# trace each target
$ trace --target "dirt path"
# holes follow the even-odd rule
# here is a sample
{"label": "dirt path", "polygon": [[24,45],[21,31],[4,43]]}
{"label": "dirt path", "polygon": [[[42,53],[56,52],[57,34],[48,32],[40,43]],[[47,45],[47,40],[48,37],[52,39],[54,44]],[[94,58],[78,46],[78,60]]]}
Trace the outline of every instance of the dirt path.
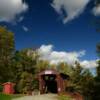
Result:
{"label": "dirt path", "polygon": [[53,94],[46,94],[44,95],[39,95],[31,96],[27,96],[15,99],[12,100],[57,100],[57,95]]}

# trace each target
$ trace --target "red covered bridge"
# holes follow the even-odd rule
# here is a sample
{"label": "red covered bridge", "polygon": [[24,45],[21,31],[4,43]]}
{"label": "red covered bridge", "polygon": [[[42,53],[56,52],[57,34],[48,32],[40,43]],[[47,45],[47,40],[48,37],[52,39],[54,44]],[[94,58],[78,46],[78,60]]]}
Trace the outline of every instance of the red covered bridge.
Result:
{"label": "red covered bridge", "polygon": [[41,72],[38,74],[39,84],[39,86],[40,94],[49,93],[47,92],[54,93],[60,93],[64,92],[65,89],[64,84],[64,79],[66,79],[70,76],[65,75],[60,73],[55,70],[45,70]]}

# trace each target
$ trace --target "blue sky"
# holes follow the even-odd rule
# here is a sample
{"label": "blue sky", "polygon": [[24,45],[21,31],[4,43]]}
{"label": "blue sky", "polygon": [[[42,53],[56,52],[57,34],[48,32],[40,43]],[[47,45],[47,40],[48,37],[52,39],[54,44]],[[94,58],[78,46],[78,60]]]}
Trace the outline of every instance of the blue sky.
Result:
{"label": "blue sky", "polygon": [[[71,13],[66,9],[68,8],[59,9],[63,12],[61,14],[60,11],[57,12],[56,3],[57,0],[25,0],[25,2],[24,2],[21,0],[15,0],[18,1],[22,1],[19,3],[23,4],[25,3],[26,4],[26,8],[22,9],[20,13],[15,15],[17,15],[17,21],[10,19],[8,21],[4,20],[1,19],[0,22],[1,25],[5,25],[11,30],[15,33],[15,37],[16,49],[30,48],[39,47],[44,44],[47,45],[51,44],[52,45],[54,46],[54,50],[59,51],[65,51],[69,52],[74,51],[78,51],[85,50],[87,54],[80,59],[94,60],[97,59],[96,52],[96,45],[99,41],[100,43],[100,33],[97,33],[95,30],[95,25],[92,24],[93,20],[95,20],[100,13],[98,9],[96,9],[95,8],[94,15],[92,11],[95,6],[95,0],[79,0],[83,2],[80,2],[79,4],[84,3],[82,4],[84,5],[80,14],[77,13],[77,16],[65,22],[64,21]],[[62,0],[64,2],[66,2],[66,0]],[[61,6],[59,2],[59,4],[57,6]],[[78,5],[78,4],[76,4],[75,8]],[[75,1],[78,3],[78,1],[78,0]],[[83,1],[86,1],[85,4]],[[1,17],[1,13],[0,11],[0,15]],[[65,6],[64,4],[62,7]],[[53,6],[50,5],[53,4]],[[8,0],[3,0],[6,1]],[[8,18],[7,16],[6,19]],[[12,1],[14,0],[10,0]],[[70,0],[72,1],[74,0]]]}
{"label": "blue sky", "polygon": [[[76,51],[83,50],[83,49],[87,51],[87,59],[95,58],[96,52],[96,45],[100,40],[100,34],[95,31],[95,27],[91,24],[94,19],[95,19],[93,15],[92,13],[91,15],[91,11],[90,7],[87,7],[83,13],[77,18],[65,24],[63,24],[62,19],[61,21],[60,17],[54,10],[51,6],[50,4],[51,4],[50,0],[29,0],[25,1],[29,4],[29,9],[27,13],[25,15],[25,19],[20,23],[20,27],[19,24],[14,28],[18,27],[19,28],[14,30],[16,30],[15,38],[16,36],[16,48],[18,49],[22,48],[31,47],[37,46],[38,47],[42,45],[43,44],[53,44],[57,50],[72,51]],[[29,28],[29,32],[24,32],[21,28],[22,24],[23,25]]]}

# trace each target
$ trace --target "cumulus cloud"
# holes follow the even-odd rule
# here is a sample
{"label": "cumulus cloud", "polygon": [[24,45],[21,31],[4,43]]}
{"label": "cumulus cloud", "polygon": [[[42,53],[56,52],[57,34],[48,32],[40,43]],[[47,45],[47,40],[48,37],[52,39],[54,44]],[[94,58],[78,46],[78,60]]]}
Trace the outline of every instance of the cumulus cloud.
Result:
{"label": "cumulus cloud", "polygon": [[96,68],[97,66],[96,60],[92,60],[88,61],[89,60],[85,60],[81,62],[80,63],[83,68]]}
{"label": "cumulus cloud", "polygon": [[43,60],[47,60],[51,63],[49,64],[58,64],[62,62],[66,63],[70,65],[74,65],[76,61],[80,62],[81,66],[84,68],[95,68],[97,65],[96,60],[92,60],[90,61],[86,60],[82,61],[79,59],[84,56],[85,56],[86,53],[85,50],[83,50],[78,52],[74,51],[72,52],[58,51],[54,51],[53,49],[53,45],[42,45],[38,50],[39,55],[40,53],[40,58],[38,59]]}
{"label": "cumulus cloud", "polygon": [[92,11],[95,16],[100,16],[100,4],[96,6],[92,9],[94,10]]}
{"label": "cumulus cloud", "polygon": [[90,0],[53,0],[52,5],[51,3],[52,6],[59,15],[63,16],[63,23],[66,23],[74,19],[80,15],[82,12],[83,14],[83,12],[85,9]]}
{"label": "cumulus cloud", "polygon": [[53,45],[42,45],[38,50],[39,54],[42,56],[49,55],[53,50]]}
{"label": "cumulus cloud", "polygon": [[28,5],[22,0],[0,0],[0,21],[3,22],[3,21],[7,22],[11,22],[15,20],[17,16],[18,16],[22,13],[27,11],[28,7]]}
{"label": "cumulus cloud", "polygon": [[69,64],[73,64],[76,62],[74,61],[79,61],[79,58],[85,55],[85,51],[84,50],[79,52],[71,52],[59,51],[61,52],[57,51],[54,51],[53,49],[53,45],[42,45],[38,50],[38,51],[40,55],[40,59],[45,60],[49,60],[50,62],[50,64],[57,64],[61,62],[65,62]]}

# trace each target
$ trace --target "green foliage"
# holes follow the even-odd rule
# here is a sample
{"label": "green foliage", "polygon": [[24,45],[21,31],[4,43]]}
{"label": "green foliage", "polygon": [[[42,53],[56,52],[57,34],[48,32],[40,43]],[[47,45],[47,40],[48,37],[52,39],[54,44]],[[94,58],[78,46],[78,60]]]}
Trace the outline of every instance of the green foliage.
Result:
{"label": "green foliage", "polygon": [[80,91],[79,87],[80,89],[80,84],[82,76],[82,71],[83,71],[81,66],[77,61],[75,64],[75,67],[73,67],[71,76],[70,76],[69,89],[72,91],[70,92],[74,91],[72,92],[76,91],[79,92]]}
{"label": "green foliage", "polygon": [[18,90],[23,90],[20,92],[27,92],[27,91],[32,89],[33,85],[32,87],[33,83],[32,85],[33,79],[33,75],[32,74],[27,72],[23,72],[21,76],[21,81],[20,79],[19,86],[22,88]]}
{"label": "green foliage", "polygon": [[39,81],[36,79],[33,80],[33,85],[32,85],[34,90],[37,90],[35,89],[39,90]]}
{"label": "green foliage", "polygon": [[61,73],[66,74],[70,76],[71,75],[73,71],[71,66],[70,66],[66,63],[62,63],[64,62],[60,63],[57,67],[57,70]]}
{"label": "green foliage", "polygon": [[98,56],[100,56],[100,44],[99,42],[96,46],[96,51]]}
{"label": "green foliage", "polygon": [[95,78],[94,79],[94,94],[96,95],[93,95],[93,100],[95,99],[98,100],[100,99],[100,59],[98,62],[98,67],[96,68],[97,74]]}
{"label": "green foliage", "polygon": [[89,70],[85,70],[82,75],[82,77],[80,83],[79,82],[80,88],[80,92],[82,95],[90,100],[95,100],[91,98],[93,97],[91,96],[95,95],[94,92],[94,78],[90,72]]}
{"label": "green foliage", "polygon": [[98,67],[96,68],[97,74],[98,79],[99,78],[99,81],[100,81],[99,75],[100,77],[100,60],[96,63],[98,63]]}
{"label": "green foliage", "polygon": [[94,91],[95,87],[94,89],[94,78],[92,74],[91,74],[89,70],[85,69],[84,70],[78,62],[76,62],[75,67],[74,67],[72,72],[73,72],[71,76],[70,75],[70,79],[68,83],[67,82],[67,86],[66,90],[70,92],[77,92],[84,96],[85,99],[90,100],[95,100],[93,99],[92,99],[95,94]]}
{"label": "green foliage", "polygon": [[14,56],[15,62],[14,60],[16,68],[15,74],[16,78],[15,79],[17,84],[16,87],[16,91],[20,93],[27,93],[27,91],[32,91],[34,83],[33,82],[35,78],[36,66],[36,64],[37,60],[35,59],[37,59],[35,55],[36,52],[31,49],[23,49],[25,50],[17,51],[15,54],[15,58]]}
{"label": "green foliage", "polygon": [[8,29],[4,27],[0,27],[0,69],[3,69],[1,70],[0,71],[0,82],[2,82],[11,81],[13,76],[12,65],[12,59],[14,52],[15,49],[14,46],[15,48],[14,43],[14,34],[8,30],[6,30]]}
{"label": "green foliage", "polygon": [[46,69],[49,69],[50,66],[48,61],[38,60],[37,63],[36,67],[37,65],[36,71],[37,69],[37,73],[38,72],[42,71]]}

